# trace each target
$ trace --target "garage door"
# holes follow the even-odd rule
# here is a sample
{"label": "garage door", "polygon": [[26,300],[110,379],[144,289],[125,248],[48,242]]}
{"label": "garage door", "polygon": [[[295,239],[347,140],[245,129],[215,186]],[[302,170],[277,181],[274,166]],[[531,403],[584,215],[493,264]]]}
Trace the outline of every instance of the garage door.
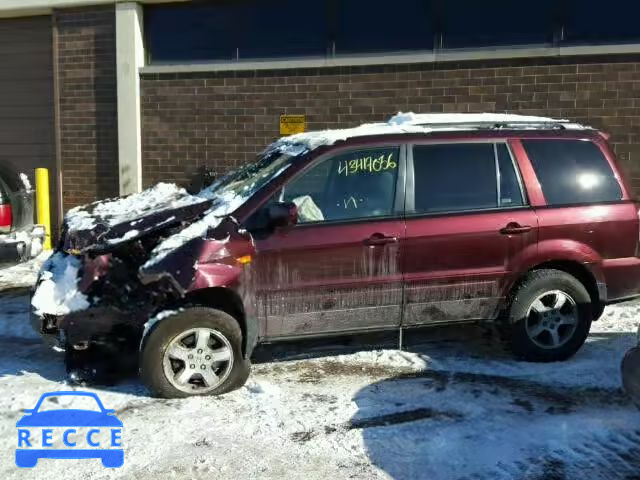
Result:
{"label": "garage door", "polygon": [[[52,64],[52,29],[50,16],[14,19],[0,19],[0,162],[14,167],[17,171],[27,173],[33,182],[33,170],[37,167],[46,167],[50,169],[52,200],[56,198],[55,185],[56,172],[55,167],[53,87]],[[56,206],[52,204],[52,213],[56,212]]]}

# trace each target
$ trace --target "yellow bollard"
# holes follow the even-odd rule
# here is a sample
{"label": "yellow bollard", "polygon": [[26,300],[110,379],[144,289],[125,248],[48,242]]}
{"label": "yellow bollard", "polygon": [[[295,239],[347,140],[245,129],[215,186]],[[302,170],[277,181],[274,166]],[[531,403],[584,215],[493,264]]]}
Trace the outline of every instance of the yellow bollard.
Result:
{"label": "yellow bollard", "polygon": [[35,168],[36,192],[37,223],[44,226],[45,230],[45,236],[43,246],[44,250],[51,250],[51,233],[50,210],[49,181],[49,176],[48,169],[44,168]]}

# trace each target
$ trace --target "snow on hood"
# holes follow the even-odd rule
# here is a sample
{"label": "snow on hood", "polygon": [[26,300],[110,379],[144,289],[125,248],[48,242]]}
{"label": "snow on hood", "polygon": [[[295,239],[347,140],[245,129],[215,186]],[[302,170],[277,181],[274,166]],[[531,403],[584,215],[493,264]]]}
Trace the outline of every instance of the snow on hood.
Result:
{"label": "snow on hood", "polygon": [[230,195],[226,197],[222,197],[207,211],[201,219],[193,223],[177,233],[168,237],[158,244],[152,251],[150,257],[144,265],[142,265],[141,270],[148,269],[162,260],[171,252],[176,250],[190,241],[196,238],[205,236],[208,230],[215,228],[222,220],[225,216],[237,209],[245,201],[245,197]]}
{"label": "snow on hood", "polygon": [[78,273],[81,266],[81,259],[57,251],[43,265],[41,271],[41,280],[32,298],[31,302],[36,314],[40,316],[47,314],[58,316],[67,314],[71,312],[85,309],[90,306],[88,298],[78,290]]}
{"label": "snow on hood", "polygon": [[321,146],[329,145],[355,137],[375,135],[386,135],[408,133],[426,133],[449,131],[470,130],[469,123],[481,122],[498,124],[512,122],[529,123],[561,123],[565,128],[574,129],[585,129],[582,125],[562,119],[555,119],[547,117],[494,113],[461,113],[447,114],[441,113],[421,114],[399,112],[386,122],[365,124],[352,128],[315,131],[297,134],[281,138],[269,146],[264,152],[275,150],[287,151],[294,156],[308,150],[313,150]]}
{"label": "snow on hood", "polygon": [[[200,219],[192,223],[182,230],[166,238],[154,248],[148,260],[140,267],[141,272],[151,268],[166,257],[170,253],[175,251],[193,239],[205,237],[208,231],[219,225],[225,216],[229,215],[246,202],[251,193],[252,186],[248,184],[240,194],[229,191],[220,193],[216,191],[217,186],[225,180],[224,178],[202,191],[197,195],[211,199],[211,206]],[[291,165],[287,164],[266,175],[268,182],[281,175]],[[287,151],[280,150],[280,153],[292,154]]]}
{"label": "snow on hood", "polygon": [[205,198],[188,194],[185,189],[181,188],[174,184],[166,183],[159,183],[141,192],[118,198],[96,202],[85,206],[76,207],[70,210],[64,218],[69,230],[90,230],[96,227],[97,223],[113,226],[134,220],[149,213],[178,208],[207,201]]}

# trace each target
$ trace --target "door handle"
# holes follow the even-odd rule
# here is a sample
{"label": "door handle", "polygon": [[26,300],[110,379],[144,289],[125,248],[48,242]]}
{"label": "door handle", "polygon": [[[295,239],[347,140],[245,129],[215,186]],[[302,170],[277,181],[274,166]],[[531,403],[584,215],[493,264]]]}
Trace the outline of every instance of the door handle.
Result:
{"label": "door handle", "polygon": [[397,237],[393,236],[388,236],[381,233],[374,233],[368,238],[363,241],[364,244],[368,246],[378,246],[387,244],[392,243],[397,243],[398,241]]}
{"label": "door handle", "polygon": [[519,234],[528,232],[532,230],[532,227],[528,225],[521,225],[516,222],[510,222],[498,232],[504,235]]}

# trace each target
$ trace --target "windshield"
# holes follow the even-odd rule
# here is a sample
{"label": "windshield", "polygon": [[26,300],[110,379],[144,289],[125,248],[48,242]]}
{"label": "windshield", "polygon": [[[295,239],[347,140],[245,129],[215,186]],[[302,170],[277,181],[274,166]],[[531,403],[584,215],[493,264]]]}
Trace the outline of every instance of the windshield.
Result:
{"label": "windshield", "polygon": [[241,198],[243,202],[247,200],[264,186],[283,172],[297,160],[300,156],[294,156],[278,151],[272,151],[260,156],[256,162],[245,166],[225,176],[200,192],[200,196],[226,198]]}

